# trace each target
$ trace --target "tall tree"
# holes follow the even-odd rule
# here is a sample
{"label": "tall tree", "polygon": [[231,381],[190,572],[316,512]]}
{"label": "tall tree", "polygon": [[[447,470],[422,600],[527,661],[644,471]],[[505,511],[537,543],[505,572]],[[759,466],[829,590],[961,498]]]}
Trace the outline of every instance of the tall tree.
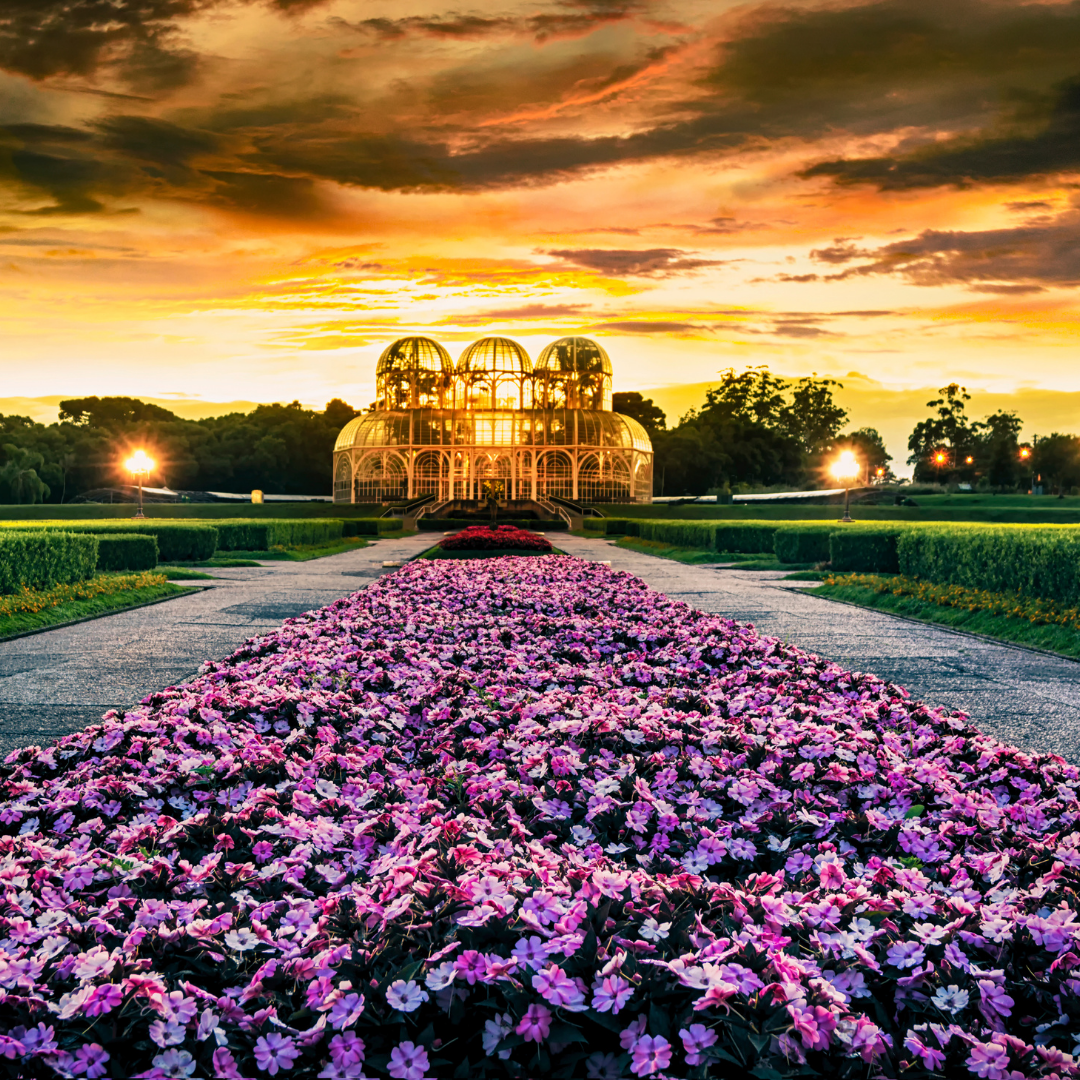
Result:
{"label": "tall tree", "polygon": [[0,501],[18,504],[31,504],[43,502],[49,497],[50,488],[38,475],[44,463],[43,455],[7,442],[3,447],[6,462],[0,470]]}
{"label": "tall tree", "polygon": [[[907,463],[915,465],[914,476],[916,480],[943,480],[963,468],[964,460],[974,450],[976,439],[966,412],[966,404],[971,399],[965,388],[954,382],[939,390],[940,397],[926,403],[928,408],[936,409],[938,415],[917,423],[908,441],[908,448],[911,452]],[[938,463],[935,459],[938,453],[944,454],[945,462]]]}
{"label": "tall tree", "polygon": [[791,401],[783,409],[779,418],[779,425],[799,443],[804,452],[815,455],[823,453],[831,447],[848,416],[848,412],[834,401],[833,388],[842,388],[842,384],[830,378],[819,378],[814,376],[800,378],[791,390]]}
{"label": "tall tree", "polygon": [[634,418],[651,434],[666,429],[666,414],[650,399],[645,399],[640,392],[617,392],[612,395],[613,408],[615,412]]}

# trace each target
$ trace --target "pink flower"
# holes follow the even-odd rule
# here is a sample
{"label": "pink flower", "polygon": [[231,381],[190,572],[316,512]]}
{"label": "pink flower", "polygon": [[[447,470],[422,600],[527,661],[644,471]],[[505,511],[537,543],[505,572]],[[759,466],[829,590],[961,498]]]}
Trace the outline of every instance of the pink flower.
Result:
{"label": "pink flower", "polygon": [[348,993],[335,1000],[328,1014],[328,1021],[333,1028],[341,1029],[352,1026],[362,1014],[364,1009],[364,996],[354,993]]}
{"label": "pink flower", "polygon": [[574,1011],[579,1011],[585,1008],[584,997],[584,987],[576,980],[571,979],[556,965],[552,964],[532,977],[532,985],[546,1001],[558,1007],[564,1007]]}
{"label": "pink flower", "polygon": [[123,999],[123,994],[120,986],[113,984],[101,984],[94,988],[93,993],[84,1006],[85,1014],[91,1017],[107,1013],[121,1004]]}
{"label": "pink flower", "polygon": [[415,1046],[410,1040],[402,1043],[392,1051],[388,1070],[390,1075],[398,1080],[425,1080],[430,1061],[424,1048]]}
{"label": "pink flower", "polygon": [[633,987],[627,980],[617,975],[612,975],[596,981],[593,987],[592,1007],[601,1013],[610,1011],[613,1015],[617,1015],[633,996]]}
{"label": "pink flower", "polygon": [[241,1076],[231,1051],[226,1048],[219,1048],[214,1051],[213,1057],[214,1073],[215,1077],[227,1080],[241,1080]]}
{"label": "pink flower", "polygon": [[640,1014],[634,1022],[620,1032],[620,1044],[623,1050],[628,1051],[645,1032],[647,1024],[647,1019],[645,1014]]}
{"label": "pink flower", "polygon": [[823,1050],[828,1048],[832,1031],[836,1028],[839,1019],[830,1010],[820,1006],[815,1006],[804,1008],[794,1004],[788,1004],[787,1009],[792,1018],[795,1031],[799,1034],[804,1045],[809,1049]]}
{"label": "pink flower", "polygon": [[661,1036],[653,1036],[643,1035],[632,1044],[631,1051],[632,1060],[631,1071],[638,1076],[645,1076],[659,1072],[669,1066],[671,1059],[671,1044]]}
{"label": "pink flower", "polygon": [[552,1015],[551,1011],[542,1005],[534,1004],[529,1006],[524,1016],[515,1029],[517,1034],[521,1035],[526,1041],[541,1042],[549,1036]]}
{"label": "pink flower", "polygon": [[904,1047],[920,1058],[924,1066],[931,1071],[938,1071],[945,1063],[945,1054],[939,1050],[925,1044],[913,1035],[908,1035],[904,1041]]}
{"label": "pink flower", "polygon": [[272,1032],[268,1035],[259,1037],[254,1048],[254,1055],[259,1068],[275,1076],[280,1069],[290,1069],[301,1053],[296,1049],[293,1038]]}

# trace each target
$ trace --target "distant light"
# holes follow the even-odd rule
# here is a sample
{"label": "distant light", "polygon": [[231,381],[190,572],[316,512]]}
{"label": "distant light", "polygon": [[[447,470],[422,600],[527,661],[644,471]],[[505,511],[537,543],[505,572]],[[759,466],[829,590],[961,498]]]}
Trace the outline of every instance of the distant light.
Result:
{"label": "distant light", "polygon": [[947,459],[947,455],[943,452],[939,451],[934,456],[934,460],[936,464],[942,464],[946,463]]}
{"label": "distant light", "polygon": [[969,465],[972,464],[974,460],[972,456],[968,455],[965,459],[965,463]]}
{"label": "distant light", "polygon": [[1020,450],[1020,455],[1021,459],[1026,459],[1031,456],[1031,452],[1030,448],[1026,447],[1022,447]]}
{"label": "distant light", "polygon": [[147,455],[144,450],[139,449],[129,458],[125,462],[125,468],[130,472],[136,474],[148,474],[155,468],[155,461]]}
{"label": "distant light", "polygon": [[860,468],[859,463],[852,451],[844,450],[830,468],[830,472],[839,480],[849,480],[858,475]]}

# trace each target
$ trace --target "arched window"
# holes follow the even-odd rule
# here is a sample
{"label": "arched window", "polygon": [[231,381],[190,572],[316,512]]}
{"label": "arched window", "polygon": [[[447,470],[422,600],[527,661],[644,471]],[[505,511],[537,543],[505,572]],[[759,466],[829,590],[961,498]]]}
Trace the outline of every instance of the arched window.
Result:
{"label": "arched window", "polygon": [[352,466],[348,455],[344,454],[339,458],[335,472],[333,496],[334,503],[349,503],[352,497]]}
{"label": "arched window", "polygon": [[417,497],[429,494],[442,498],[448,497],[449,461],[447,455],[434,451],[427,451],[418,455],[414,463],[413,476],[413,496]]}
{"label": "arched window", "polygon": [[376,452],[368,455],[360,462],[354,482],[354,502],[366,503],[389,501],[406,497],[407,493],[407,474],[404,460],[397,454],[388,452],[380,453]]}
{"label": "arched window", "polygon": [[562,451],[548,451],[539,456],[537,467],[537,480],[538,494],[556,496],[567,499],[573,498],[573,474],[570,456]]}
{"label": "arched window", "polygon": [[608,503],[629,501],[631,497],[631,479],[630,468],[623,456],[616,453],[589,454],[581,460],[579,469],[578,486],[579,501],[586,502]]}

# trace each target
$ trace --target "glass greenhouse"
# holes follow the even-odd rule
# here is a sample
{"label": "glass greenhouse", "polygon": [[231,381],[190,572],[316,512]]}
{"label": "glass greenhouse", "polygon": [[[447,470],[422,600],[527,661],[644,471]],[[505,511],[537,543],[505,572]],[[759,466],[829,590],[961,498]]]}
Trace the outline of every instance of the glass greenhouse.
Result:
{"label": "glass greenhouse", "polygon": [[652,494],[652,442],[637,420],[612,412],[612,365],[604,348],[587,337],[564,337],[544,347],[534,364],[523,346],[505,337],[486,337],[467,346],[455,365],[445,347],[428,337],[406,337],[392,343],[381,355],[376,368],[377,396],[372,410],[353,419],[341,430],[334,448],[334,502],[371,503],[433,495],[440,501],[483,499],[489,494],[514,502],[552,496],[588,503],[650,502]]}

